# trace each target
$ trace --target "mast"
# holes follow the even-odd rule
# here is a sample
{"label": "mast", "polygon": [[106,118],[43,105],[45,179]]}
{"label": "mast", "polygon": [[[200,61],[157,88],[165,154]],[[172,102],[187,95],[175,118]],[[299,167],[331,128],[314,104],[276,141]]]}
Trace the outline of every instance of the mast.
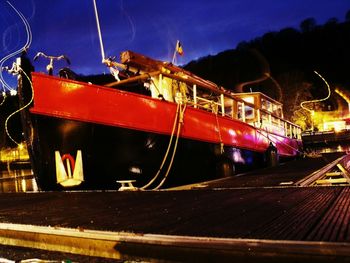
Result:
{"label": "mast", "polygon": [[96,0],[93,0],[95,15],[97,26],[98,33],[100,45],[102,59],[102,63],[104,63],[105,59],[105,55],[103,42],[102,37],[100,26],[98,13],[97,9]]}

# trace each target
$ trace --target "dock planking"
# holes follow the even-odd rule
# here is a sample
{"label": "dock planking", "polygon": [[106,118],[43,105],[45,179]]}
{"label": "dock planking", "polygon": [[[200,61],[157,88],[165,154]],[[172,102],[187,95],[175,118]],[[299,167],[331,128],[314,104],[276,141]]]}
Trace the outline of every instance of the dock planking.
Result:
{"label": "dock planking", "polygon": [[[294,262],[294,258],[311,262],[348,260],[347,254],[350,235],[349,225],[350,186],[308,187],[284,186],[281,182],[290,181],[295,182],[340,156],[336,154],[292,161],[276,167],[258,170],[240,176],[230,177],[185,188],[187,190],[147,191],[111,191],[12,193],[0,193],[0,223],[32,225],[76,229],[83,232],[90,230],[111,231],[115,233],[134,233],[141,237],[150,234],[163,235],[171,237],[227,238],[243,243],[227,254],[217,252],[210,257],[229,262],[243,253],[242,258],[246,262],[256,260],[264,262],[273,258],[277,263],[281,259]],[[168,251],[167,259],[174,259],[176,255],[183,255],[182,259],[194,257],[191,253],[185,257],[182,250],[180,254],[174,252],[176,245]],[[198,252],[195,257],[200,256],[205,258],[203,252]],[[151,246],[139,255],[155,248]],[[254,247],[250,253],[243,252]],[[90,262],[91,257],[87,257],[85,262]],[[166,248],[162,247],[156,254]],[[22,253],[13,252],[18,256]],[[338,255],[340,248],[342,253]]]}
{"label": "dock planking", "polygon": [[[201,187],[208,188],[225,188],[248,187],[271,187],[287,185],[292,185],[296,183],[300,180],[344,155],[344,153],[339,153],[328,153],[318,157],[308,158],[302,158],[295,160],[293,160],[283,163],[276,167],[272,167],[254,170],[238,176],[222,178],[222,179],[193,186],[193,188],[197,188]],[[188,190],[191,187],[187,187]]]}
{"label": "dock planking", "polygon": [[350,237],[349,228],[349,217],[347,211],[350,198],[348,187],[291,187],[287,188],[261,188],[239,189],[172,191],[142,192],[60,192],[0,194],[0,222],[37,225],[44,226],[55,226],[84,229],[124,232],[211,237],[314,241],[349,242]]}

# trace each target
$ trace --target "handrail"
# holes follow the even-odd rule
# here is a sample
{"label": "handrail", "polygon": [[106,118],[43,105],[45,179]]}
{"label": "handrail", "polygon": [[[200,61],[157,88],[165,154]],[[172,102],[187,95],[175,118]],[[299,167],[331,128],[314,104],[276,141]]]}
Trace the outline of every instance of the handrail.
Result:
{"label": "handrail", "polygon": [[[215,105],[218,106],[217,111],[217,113],[219,113],[225,116],[232,118],[231,115],[227,114],[226,113],[222,114],[222,111],[219,106],[222,104],[209,99],[208,99],[197,96],[196,97],[197,103],[192,102],[189,102],[189,105],[193,105],[196,109],[196,107],[208,110],[213,110],[213,108],[209,108],[202,105],[204,104],[199,103],[199,101],[203,101],[211,105]],[[267,114],[265,115],[270,115],[275,118],[281,120],[281,122],[283,122],[291,125],[294,127],[298,128],[298,126],[289,121],[282,118],[266,110],[259,108],[255,107],[255,105],[250,103],[246,103],[244,101],[240,100],[238,100],[245,103],[245,105],[249,106],[256,110],[258,110],[262,113]],[[229,98],[237,101],[236,98]],[[283,127],[281,124],[280,127]]]}
{"label": "handrail", "polygon": [[[238,102],[242,102],[244,106],[246,105],[259,112],[260,119],[258,121],[259,125],[263,124],[262,116],[266,115],[267,116],[271,116],[269,123],[273,125],[282,129],[285,136],[292,137],[297,136],[297,138],[301,139],[301,131],[300,127],[289,121],[282,118],[271,112],[267,110],[256,107],[254,104],[250,103],[238,98],[229,96],[228,98],[234,101]],[[212,100],[200,97],[201,96],[196,95],[196,103],[191,103],[195,108],[199,108],[212,111],[223,116],[230,117],[228,118],[235,119],[231,114],[226,114],[220,106],[222,103]],[[203,100],[206,104],[213,105],[217,106],[217,108],[202,106],[204,105],[199,102]],[[272,118],[278,119],[279,124],[277,125],[273,124]],[[242,121],[251,125],[248,120],[244,118]],[[267,129],[269,127],[264,127]]]}

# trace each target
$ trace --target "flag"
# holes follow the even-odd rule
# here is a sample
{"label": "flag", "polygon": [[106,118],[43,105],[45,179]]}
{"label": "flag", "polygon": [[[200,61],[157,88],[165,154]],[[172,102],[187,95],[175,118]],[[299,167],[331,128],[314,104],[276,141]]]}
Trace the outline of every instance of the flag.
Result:
{"label": "flag", "polygon": [[179,40],[178,39],[176,46],[176,51],[180,56],[184,56],[182,55],[184,54],[182,46]]}
{"label": "flag", "polygon": [[180,56],[184,56],[182,55],[184,54],[182,46],[179,40],[178,39],[176,45],[173,55],[172,64],[175,64],[176,62],[176,54],[179,54]]}

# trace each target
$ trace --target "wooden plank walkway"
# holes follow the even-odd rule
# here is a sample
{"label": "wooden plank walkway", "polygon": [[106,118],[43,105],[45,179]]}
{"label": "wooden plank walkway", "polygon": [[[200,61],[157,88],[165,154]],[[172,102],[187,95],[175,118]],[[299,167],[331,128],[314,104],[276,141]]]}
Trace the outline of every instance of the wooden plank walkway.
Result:
{"label": "wooden plank walkway", "polygon": [[320,157],[299,159],[283,163],[276,167],[255,170],[239,176],[229,177],[220,179],[210,182],[206,182],[201,184],[197,184],[193,186],[179,187],[184,189],[199,188],[226,188],[249,187],[270,187],[287,185],[292,185],[298,182],[298,181],[311,174],[315,171],[325,166],[335,160],[344,155],[344,153],[327,153],[329,154],[324,154]]}
{"label": "wooden plank walkway", "polygon": [[[242,241],[242,251],[252,244],[252,240],[268,240],[274,247],[288,245],[290,249],[303,248],[302,242],[308,242],[300,256],[294,253],[292,257],[299,257],[303,260],[307,259],[327,260],[350,260],[350,257],[343,257],[349,249],[350,256],[350,186],[314,187],[279,186],[281,182],[296,181],[338,157],[334,156],[306,159],[290,162],[273,169],[265,169],[240,176],[212,182],[187,190],[157,191],[133,191],[129,192],[111,191],[79,192],[0,193],[0,223],[24,224],[42,226],[73,228],[81,230],[91,230],[135,233],[140,236],[152,234],[159,235],[216,238],[228,238]],[[271,260],[271,249],[266,251],[261,247],[260,255],[253,256],[250,252],[248,260]],[[276,262],[285,257],[289,249],[282,249],[280,257],[275,252]],[[341,257],[334,255],[338,248],[343,250]],[[315,249],[308,253],[305,249],[311,244]],[[241,259],[248,261],[244,254]],[[323,253],[332,251],[329,256]],[[216,254],[217,259],[224,255]],[[330,244],[334,244],[334,248],[330,249]],[[250,241],[244,244],[244,240]]]}
{"label": "wooden plank walkway", "polygon": [[299,188],[264,188],[213,190],[168,191],[150,192],[81,192],[59,193],[55,192],[30,194],[0,194],[0,222],[76,228],[141,233],[212,237],[245,238],[282,240],[296,240],[346,242],[350,242],[348,207],[350,196],[348,187],[321,187]]}

